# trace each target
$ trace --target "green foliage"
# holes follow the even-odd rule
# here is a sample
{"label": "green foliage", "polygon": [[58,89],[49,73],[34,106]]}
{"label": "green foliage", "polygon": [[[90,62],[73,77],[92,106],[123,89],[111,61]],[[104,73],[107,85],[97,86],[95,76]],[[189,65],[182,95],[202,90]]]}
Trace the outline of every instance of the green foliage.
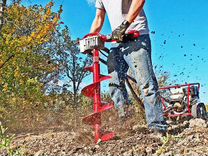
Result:
{"label": "green foliage", "polygon": [[183,138],[178,137],[168,134],[167,135],[167,136],[162,137],[161,140],[163,144],[162,145],[156,152],[157,155],[161,155],[169,150],[170,146],[170,144],[173,145],[170,143],[174,142],[177,142],[181,139]]}
{"label": "green foliage", "polygon": [[41,92],[43,86],[40,82],[43,74],[47,72],[50,72],[53,67],[49,65],[48,66],[46,61],[48,57],[48,54],[43,54],[35,52],[41,45],[49,40],[53,31],[54,31],[59,19],[59,14],[54,15],[51,11],[53,4],[49,3],[45,8],[38,6],[34,6],[27,8],[23,6],[16,4],[9,7],[5,13],[5,20],[6,22],[2,29],[1,35],[0,46],[0,63],[2,64],[9,56],[13,55],[14,57],[8,61],[6,65],[0,70],[0,83],[2,84],[0,88],[4,96],[6,94],[15,94],[21,97],[30,97],[31,93],[37,97],[41,96],[40,92]]}
{"label": "green foliage", "polygon": [[84,108],[84,109],[89,107],[93,107],[93,103],[92,99],[87,98],[89,97],[81,96],[80,100],[81,98],[81,105],[82,103],[81,107]]}
{"label": "green foliage", "polygon": [[4,128],[3,125],[2,126],[0,122],[0,153],[1,151],[7,154],[12,156],[15,155],[22,155],[19,150],[12,149],[11,145],[14,138],[14,135],[10,136],[6,134],[7,128]]}
{"label": "green foliage", "polygon": [[4,14],[5,22],[0,35],[0,94],[1,92],[0,101],[0,120],[6,118],[10,112],[17,111],[21,111],[20,108],[23,110],[27,107],[33,108],[45,101],[46,97],[43,93],[44,84],[43,81],[46,76],[55,71],[58,65],[51,63],[47,63],[50,59],[50,52],[43,52],[42,50],[45,43],[49,42],[52,37],[53,32],[55,31],[60,22],[61,7],[58,13],[52,12],[53,3],[51,2],[44,7],[36,5],[28,7],[26,7],[17,3],[13,4],[6,9]]}

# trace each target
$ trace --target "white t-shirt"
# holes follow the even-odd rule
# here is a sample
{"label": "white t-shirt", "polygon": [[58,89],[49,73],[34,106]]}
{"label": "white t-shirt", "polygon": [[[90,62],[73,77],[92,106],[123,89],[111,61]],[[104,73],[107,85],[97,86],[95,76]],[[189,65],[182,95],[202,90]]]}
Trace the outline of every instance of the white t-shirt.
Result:
{"label": "white t-shirt", "polygon": [[[132,0],[96,0],[96,8],[100,9],[104,9],[106,12],[110,21],[111,26],[112,30],[115,30],[125,19],[126,15],[127,15],[132,2]],[[135,30],[140,32],[142,34],[149,34],[149,31],[147,19],[145,13],[143,9],[134,21],[130,26],[127,31],[131,30]]]}

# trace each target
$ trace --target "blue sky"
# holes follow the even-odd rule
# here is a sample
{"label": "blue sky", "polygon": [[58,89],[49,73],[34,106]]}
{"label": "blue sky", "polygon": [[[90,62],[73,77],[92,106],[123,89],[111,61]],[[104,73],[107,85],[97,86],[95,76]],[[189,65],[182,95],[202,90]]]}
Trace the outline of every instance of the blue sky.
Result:
{"label": "blue sky", "polygon": [[[206,103],[208,103],[208,17],[208,0],[154,0],[150,1],[146,0],[145,9],[149,22],[150,30],[156,33],[151,33],[152,47],[153,51],[152,52],[153,62],[154,66],[157,65],[157,71],[161,69],[170,73],[171,79],[175,84],[178,84],[198,82],[202,84],[201,95],[201,100]],[[62,19],[69,28],[73,39],[84,37],[83,36],[88,33],[95,14],[95,10],[94,6],[88,3],[87,0],[54,0],[56,9],[59,5],[63,4],[63,11]],[[32,0],[24,2],[28,5],[35,4],[41,4],[45,5],[49,0],[38,1],[40,0]],[[107,19],[106,20],[102,33],[107,34],[111,33],[110,25]]]}

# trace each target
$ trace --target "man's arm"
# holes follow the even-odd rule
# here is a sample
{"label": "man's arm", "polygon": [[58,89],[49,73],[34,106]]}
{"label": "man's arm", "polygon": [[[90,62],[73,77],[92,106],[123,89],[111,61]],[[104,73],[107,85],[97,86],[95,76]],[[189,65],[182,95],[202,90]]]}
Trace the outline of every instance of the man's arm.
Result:
{"label": "man's arm", "polygon": [[132,0],[132,2],[128,13],[126,19],[129,23],[132,23],[134,20],[142,10],[145,2],[145,0]]}
{"label": "man's arm", "polygon": [[91,27],[90,33],[93,33],[98,32],[98,34],[101,30],[105,19],[105,15],[106,13],[104,9],[97,9],[95,18]]}
{"label": "man's arm", "polygon": [[132,0],[132,2],[128,13],[126,19],[122,22],[120,26],[115,29],[112,33],[112,38],[113,40],[122,41],[123,39],[123,37],[126,31],[131,24],[140,13],[142,11],[145,1],[146,0]]}

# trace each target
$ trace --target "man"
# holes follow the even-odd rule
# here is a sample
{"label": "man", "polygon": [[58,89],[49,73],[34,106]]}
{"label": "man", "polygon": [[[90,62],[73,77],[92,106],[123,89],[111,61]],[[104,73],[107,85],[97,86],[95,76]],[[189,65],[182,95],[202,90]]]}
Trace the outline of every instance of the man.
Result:
{"label": "man", "polygon": [[[107,13],[113,31],[112,34],[112,39],[119,42],[112,47],[108,59],[108,69],[109,73],[112,77],[109,84],[111,97],[118,111],[120,117],[123,118],[126,116],[125,108],[129,103],[127,91],[125,87],[125,77],[129,67],[133,73],[137,82],[137,84],[141,90],[144,103],[147,122],[150,129],[155,130],[162,132],[165,132],[167,128],[166,122],[164,121],[162,108],[161,103],[158,96],[158,84],[153,70],[151,56],[151,44],[149,36],[149,32],[147,20],[143,7],[145,3],[145,0],[96,0],[96,15],[93,23],[91,29],[91,33],[100,32],[102,28],[104,21],[106,13]],[[141,36],[137,39],[127,41],[123,41],[124,34],[132,30],[139,31]]]}

